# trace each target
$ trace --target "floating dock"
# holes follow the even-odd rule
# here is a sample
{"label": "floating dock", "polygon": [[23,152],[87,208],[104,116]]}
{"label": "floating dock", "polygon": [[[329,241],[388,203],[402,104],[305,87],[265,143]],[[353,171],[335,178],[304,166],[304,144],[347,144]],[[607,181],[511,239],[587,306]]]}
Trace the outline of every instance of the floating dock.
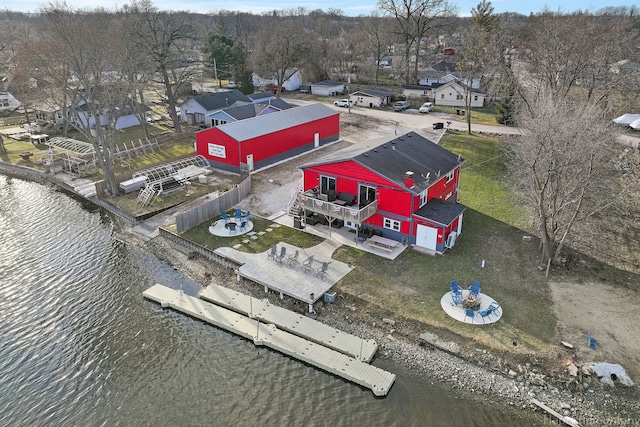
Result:
{"label": "floating dock", "polygon": [[273,324],[280,329],[299,336],[357,359],[368,363],[373,359],[378,347],[374,340],[366,340],[324,324],[308,317],[274,305],[267,300],[254,298],[248,295],[220,286],[211,284],[201,290],[198,295],[200,298],[252,318],[256,318],[264,323]]}
{"label": "floating dock", "polygon": [[186,295],[181,291],[176,290],[157,284],[143,292],[144,297],[158,303],[164,308],[170,308],[198,319],[253,341],[255,345],[265,346],[372,390],[375,396],[386,396],[395,380],[395,375],[357,359],[307,339],[279,329],[273,324],[266,324],[244,315],[220,306],[215,305],[196,297]]}

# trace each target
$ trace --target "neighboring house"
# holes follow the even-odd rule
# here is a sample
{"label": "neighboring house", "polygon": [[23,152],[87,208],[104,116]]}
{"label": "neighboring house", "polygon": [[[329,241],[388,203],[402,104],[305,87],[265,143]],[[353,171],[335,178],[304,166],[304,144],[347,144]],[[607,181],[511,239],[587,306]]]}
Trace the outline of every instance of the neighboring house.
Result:
{"label": "neighboring house", "polygon": [[[466,107],[465,97],[467,96],[467,87],[462,84],[455,81],[451,81],[433,90],[435,105],[461,107]],[[470,96],[471,96],[470,107],[483,107],[486,95],[486,93],[478,89],[471,89]]]}
{"label": "neighboring house", "polygon": [[410,132],[374,146],[329,160],[300,166],[303,173],[303,182],[301,190],[296,197],[298,209],[323,215],[337,226],[345,226],[359,230],[368,229],[387,238],[414,245],[438,254],[453,246],[462,229],[462,220],[465,207],[457,203],[460,169],[465,160],[414,132]]}
{"label": "neighboring house", "polygon": [[434,89],[438,87],[442,86],[442,83],[434,83],[428,86],[424,85],[416,85],[404,84],[401,86],[403,95],[408,98],[416,98],[434,100]]}
{"label": "neighboring house", "polygon": [[390,105],[396,94],[387,90],[376,88],[367,88],[369,89],[357,90],[349,95],[349,99],[354,106],[362,106],[372,108],[381,108]]}
{"label": "neighboring house", "polygon": [[211,126],[212,127],[260,116],[287,109],[294,108],[284,100],[275,98],[273,99],[268,99],[263,102],[234,106],[217,111],[207,116],[207,127]]}
{"label": "neighboring house", "polygon": [[431,86],[435,84],[444,84],[453,81],[459,81],[470,86],[475,89],[480,88],[482,74],[478,73],[472,74],[457,71],[451,72],[429,69],[427,70],[423,70],[420,74],[418,84],[424,86]]}
{"label": "neighboring house", "polygon": [[0,92],[0,111],[11,111],[16,109],[21,106],[21,102],[17,99],[9,92]]}
{"label": "neighboring house", "polygon": [[191,124],[202,124],[211,125],[210,116],[219,111],[232,106],[237,106],[251,104],[253,101],[238,89],[234,89],[229,91],[198,95],[191,98],[184,102],[180,107],[180,119]]}
{"label": "neighboring house", "polygon": [[[284,79],[282,85],[286,91],[291,91],[298,90],[302,84],[302,74],[298,71],[288,70],[285,74]],[[276,75],[274,75],[267,77],[262,77],[255,73],[253,73],[252,78],[254,87],[265,87],[269,85],[278,85],[278,79]]]}
{"label": "neighboring house", "polygon": [[[139,116],[143,115],[145,120],[150,108],[145,105],[140,104],[129,98],[121,108],[117,107],[112,110],[108,110],[102,109],[99,118],[93,117],[90,111],[89,104],[91,101],[87,99],[82,99],[69,109],[71,120],[76,126],[83,128],[92,128],[96,126],[110,126],[115,119],[114,128],[118,130],[140,125],[141,123]],[[56,119],[60,113],[56,112]]]}
{"label": "neighboring house", "polygon": [[244,166],[251,170],[269,165],[339,139],[339,112],[321,103],[316,103],[276,112],[199,131],[195,133],[197,153],[208,159],[210,166],[219,169],[239,173]]}
{"label": "neighboring house", "polygon": [[345,84],[329,80],[324,80],[310,85],[312,95],[325,96],[335,96],[344,93],[345,89]]}
{"label": "neighboring house", "polygon": [[274,93],[267,91],[263,92],[257,92],[252,94],[248,94],[247,97],[254,103],[262,103],[277,99]]}
{"label": "neighboring house", "polygon": [[451,72],[455,71],[457,65],[457,61],[443,60],[441,60],[432,65],[433,70],[444,72]]}

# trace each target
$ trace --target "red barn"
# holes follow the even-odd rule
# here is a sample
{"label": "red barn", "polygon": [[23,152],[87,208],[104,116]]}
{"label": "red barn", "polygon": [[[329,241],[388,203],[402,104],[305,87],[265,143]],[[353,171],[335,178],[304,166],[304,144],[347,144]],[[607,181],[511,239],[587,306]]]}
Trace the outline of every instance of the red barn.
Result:
{"label": "red barn", "polygon": [[339,113],[324,104],[317,103],[280,111],[203,130],[196,133],[196,152],[208,159],[211,167],[240,173],[241,164],[246,164],[249,170],[257,169],[293,156],[339,139]]}
{"label": "red barn", "polygon": [[300,166],[303,173],[303,190],[297,194],[297,206],[308,214],[312,213],[321,214],[330,222],[339,224],[376,234],[438,253],[442,253],[455,244],[456,237],[461,233],[463,212],[465,207],[457,203],[457,197],[460,169],[465,160],[414,132],[410,132],[351,156]]}

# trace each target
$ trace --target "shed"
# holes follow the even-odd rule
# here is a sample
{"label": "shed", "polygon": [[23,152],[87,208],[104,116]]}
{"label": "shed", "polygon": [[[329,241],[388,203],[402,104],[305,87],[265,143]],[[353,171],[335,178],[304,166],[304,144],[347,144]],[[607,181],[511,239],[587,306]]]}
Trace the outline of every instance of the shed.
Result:
{"label": "shed", "polygon": [[336,96],[337,94],[341,94],[345,91],[345,87],[344,83],[341,83],[330,80],[324,80],[319,82],[311,84],[311,92],[313,95],[326,96]]}
{"label": "shed", "polygon": [[203,130],[196,133],[196,149],[198,154],[204,156],[212,167],[239,173],[244,166],[249,170],[261,168],[339,139],[339,113],[324,104],[316,103],[308,105],[292,108]]}
{"label": "shed", "polygon": [[357,90],[350,94],[349,98],[353,105],[363,106],[371,108],[379,108],[391,105],[393,97],[397,94],[386,90],[378,88],[367,88],[369,89]]}

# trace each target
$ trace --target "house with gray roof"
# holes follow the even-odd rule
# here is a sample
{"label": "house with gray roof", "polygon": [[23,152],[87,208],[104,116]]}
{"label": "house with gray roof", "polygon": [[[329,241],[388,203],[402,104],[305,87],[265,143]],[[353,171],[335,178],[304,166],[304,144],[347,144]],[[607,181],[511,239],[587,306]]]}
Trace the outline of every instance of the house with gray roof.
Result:
{"label": "house with gray roof", "polygon": [[376,234],[389,239],[412,245],[430,253],[442,253],[447,249],[452,248],[461,232],[464,207],[457,202],[461,166],[465,160],[415,132],[410,132],[403,135],[358,147],[350,151],[337,152],[335,157],[300,166],[303,173],[303,189],[297,196],[299,205],[307,211],[327,217],[327,222],[339,226],[346,226],[370,235]]}
{"label": "house with gray roof", "polygon": [[379,108],[391,105],[396,94],[393,92],[388,91],[384,89],[374,87],[372,88],[357,90],[349,95],[350,100],[354,106],[362,106],[372,108]]}

